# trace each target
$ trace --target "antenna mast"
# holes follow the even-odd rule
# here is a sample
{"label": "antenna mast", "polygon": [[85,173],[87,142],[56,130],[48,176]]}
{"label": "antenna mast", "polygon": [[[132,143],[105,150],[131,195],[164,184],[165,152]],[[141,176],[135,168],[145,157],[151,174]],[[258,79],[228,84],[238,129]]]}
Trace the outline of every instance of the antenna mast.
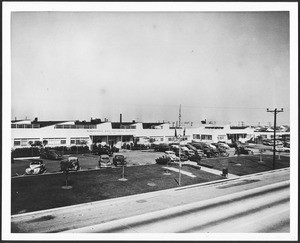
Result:
{"label": "antenna mast", "polygon": [[179,129],[181,125],[181,105],[180,103],[179,112]]}

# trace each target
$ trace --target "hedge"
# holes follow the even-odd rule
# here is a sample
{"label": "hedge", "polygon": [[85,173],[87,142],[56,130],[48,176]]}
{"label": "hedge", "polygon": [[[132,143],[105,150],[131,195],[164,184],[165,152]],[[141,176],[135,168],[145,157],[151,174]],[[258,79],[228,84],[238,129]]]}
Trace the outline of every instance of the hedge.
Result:
{"label": "hedge", "polygon": [[16,149],[12,151],[12,154],[13,158],[28,157],[35,157],[40,155],[39,148],[35,147],[30,147],[28,148],[16,148]]}
{"label": "hedge", "polygon": [[[13,158],[30,157],[35,157],[40,156],[40,149],[37,147],[28,147],[26,148],[17,148],[11,152]],[[85,153],[89,153],[90,151],[88,146],[74,146],[70,147],[62,146],[59,146],[55,147],[46,147],[46,149],[52,149],[57,151],[63,154],[70,154]]]}

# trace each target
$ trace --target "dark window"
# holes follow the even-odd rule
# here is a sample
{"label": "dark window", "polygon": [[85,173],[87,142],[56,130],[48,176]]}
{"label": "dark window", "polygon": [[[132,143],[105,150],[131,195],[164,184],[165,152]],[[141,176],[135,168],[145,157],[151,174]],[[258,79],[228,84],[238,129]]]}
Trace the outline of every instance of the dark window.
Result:
{"label": "dark window", "polygon": [[21,141],[14,141],[14,146],[20,146],[21,145]]}

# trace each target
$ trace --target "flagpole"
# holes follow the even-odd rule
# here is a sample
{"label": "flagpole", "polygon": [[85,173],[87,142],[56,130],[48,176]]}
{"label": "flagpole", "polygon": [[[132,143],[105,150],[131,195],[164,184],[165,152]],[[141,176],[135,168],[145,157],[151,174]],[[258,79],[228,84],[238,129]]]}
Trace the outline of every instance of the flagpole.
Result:
{"label": "flagpole", "polygon": [[181,153],[180,140],[180,135],[179,138],[179,183],[178,183],[180,187],[181,185],[181,161],[180,157]]}

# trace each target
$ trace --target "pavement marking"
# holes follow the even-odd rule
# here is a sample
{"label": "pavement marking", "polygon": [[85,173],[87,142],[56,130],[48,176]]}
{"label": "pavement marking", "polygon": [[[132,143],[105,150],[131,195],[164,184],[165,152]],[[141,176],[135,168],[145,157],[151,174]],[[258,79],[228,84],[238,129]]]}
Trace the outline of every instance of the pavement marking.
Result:
{"label": "pavement marking", "polygon": [[[191,172],[189,172],[185,171],[181,170],[182,175],[183,174],[194,178],[198,176],[193,175]],[[171,170],[177,172],[179,172],[179,169],[171,167],[162,167],[165,169]]]}

